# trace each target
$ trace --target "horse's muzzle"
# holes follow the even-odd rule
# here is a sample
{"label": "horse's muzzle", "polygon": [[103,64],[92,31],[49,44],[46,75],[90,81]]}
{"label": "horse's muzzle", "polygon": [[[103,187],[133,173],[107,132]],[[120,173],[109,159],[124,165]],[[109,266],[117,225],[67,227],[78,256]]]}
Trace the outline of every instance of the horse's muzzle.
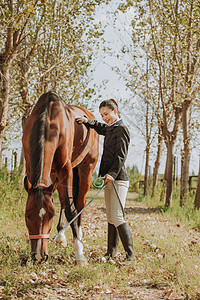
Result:
{"label": "horse's muzzle", "polygon": [[32,257],[33,261],[38,263],[45,262],[48,260],[48,254],[43,254],[43,255],[36,253],[32,253]]}

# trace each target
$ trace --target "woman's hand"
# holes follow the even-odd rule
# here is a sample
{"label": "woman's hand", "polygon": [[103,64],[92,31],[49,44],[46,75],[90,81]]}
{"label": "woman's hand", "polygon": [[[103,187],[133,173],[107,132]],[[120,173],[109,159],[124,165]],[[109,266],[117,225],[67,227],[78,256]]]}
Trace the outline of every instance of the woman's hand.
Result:
{"label": "woman's hand", "polygon": [[83,117],[85,116],[81,117],[78,117],[75,119],[77,123],[81,124],[82,123],[87,123],[88,119],[87,121],[87,117]]}
{"label": "woman's hand", "polygon": [[114,179],[111,175],[107,174],[105,176],[105,182],[110,182],[114,181]]}

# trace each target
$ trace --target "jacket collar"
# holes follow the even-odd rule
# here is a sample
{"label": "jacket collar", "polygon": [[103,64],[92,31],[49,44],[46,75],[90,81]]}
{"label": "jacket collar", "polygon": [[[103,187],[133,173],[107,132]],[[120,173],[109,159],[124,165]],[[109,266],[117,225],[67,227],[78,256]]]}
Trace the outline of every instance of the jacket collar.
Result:
{"label": "jacket collar", "polygon": [[122,119],[120,119],[118,120],[112,124],[111,125],[107,125],[107,131],[112,131],[114,127],[116,127],[123,123]]}
{"label": "jacket collar", "polygon": [[118,126],[123,123],[123,122],[121,118],[115,122],[109,126]]}

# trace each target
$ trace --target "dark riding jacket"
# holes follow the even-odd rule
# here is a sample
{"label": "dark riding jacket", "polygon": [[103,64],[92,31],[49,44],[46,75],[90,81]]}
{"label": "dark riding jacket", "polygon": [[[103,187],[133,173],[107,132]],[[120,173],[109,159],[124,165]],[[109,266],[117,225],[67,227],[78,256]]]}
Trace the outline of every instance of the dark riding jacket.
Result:
{"label": "dark riding jacket", "polygon": [[125,181],[129,180],[127,172],[124,164],[127,157],[129,142],[130,144],[130,134],[128,128],[126,127],[121,119],[111,125],[104,124],[92,119],[88,119],[86,125],[93,129],[99,134],[105,136],[102,156],[100,165],[99,174],[100,176],[104,176],[107,174],[111,175],[115,180],[121,180]]}

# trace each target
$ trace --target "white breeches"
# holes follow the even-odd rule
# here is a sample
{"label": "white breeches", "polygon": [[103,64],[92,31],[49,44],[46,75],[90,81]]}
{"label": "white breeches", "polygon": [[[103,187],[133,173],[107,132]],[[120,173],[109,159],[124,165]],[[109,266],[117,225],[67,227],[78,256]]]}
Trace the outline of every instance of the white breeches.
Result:
{"label": "white breeches", "polygon": [[112,182],[109,182],[106,186],[104,192],[105,201],[106,207],[106,211],[107,219],[108,223],[112,224],[116,227],[117,227],[125,222],[123,215],[122,206],[124,209],[128,189],[129,185],[129,181],[116,180],[114,183],[116,187],[121,203],[121,206],[117,196],[114,188]]}

